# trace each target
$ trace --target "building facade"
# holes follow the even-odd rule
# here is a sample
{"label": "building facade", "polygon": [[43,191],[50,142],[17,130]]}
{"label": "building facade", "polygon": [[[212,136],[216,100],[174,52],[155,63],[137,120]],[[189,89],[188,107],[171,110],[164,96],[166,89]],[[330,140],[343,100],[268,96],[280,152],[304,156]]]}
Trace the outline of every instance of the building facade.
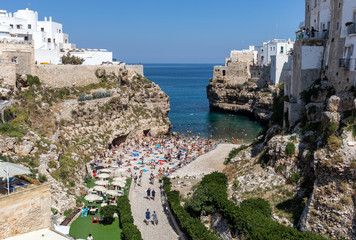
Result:
{"label": "building facade", "polygon": [[61,57],[69,52],[76,56],[80,56],[85,60],[83,64],[86,65],[99,65],[103,62],[112,62],[112,53],[105,50],[77,49],[75,44],[69,42],[69,35],[63,32],[63,27],[61,23],[58,23],[52,20],[52,17],[45,17],[43,21],[38,21],[38,12],[27,9],[23,10],[19,10],[12,14],[4,10],[0,10],[0,41],[6,39],[10,42],[33,42],[34,44],[35,63],[40,64],[61,64]]}

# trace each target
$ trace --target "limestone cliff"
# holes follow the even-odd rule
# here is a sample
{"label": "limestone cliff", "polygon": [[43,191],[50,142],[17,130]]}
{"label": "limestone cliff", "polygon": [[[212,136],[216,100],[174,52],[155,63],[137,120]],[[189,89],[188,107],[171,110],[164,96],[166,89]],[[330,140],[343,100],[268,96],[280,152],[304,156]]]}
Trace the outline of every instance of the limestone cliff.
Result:
{"label": "limestone cliff", "polygon": [[61,214],[66,210],[74,207],[76,203],[75,196],[85,193],[84,180],[87,174],[86,163],[95,157],[98,152],[125,141],[129,141],[136,137],[149,132],[154,135],[168,133],[170,123],[167,116],[170,109],[169,98],[156,84],[151,82],[141,75],[130,73],[123,68],[118,75],[99,68],[96,72],[97,82],[89,85],[58,89],[44,86],[37,77],[27,76],[18,76],[16,89],[3,85],[0,92],[1,96],[2,124],[0,124],[0,158],[20,163],[30,167],[34,173],[33,178],[38,178],[43,181],[48,181],[52,183],[52,207],[58,210]]}
{"label": "limestone cliff", "polygon": [[278,95],[278,87],[266,85],[260,87],[255,81],[247,81],[242,84],[233,84],[228,81],[216,79],[212,79],[207,87],[207,95],[211,109],[217,111],[223,111],[246,115],[254,118],[259,121],[268,122],[271,116],[273,104],[273,100],[276,95]]}
{"label": "limestone cliff", "polygon": [[310,231],[335,238],[356,239],[356,197],[356,166],[355,161],[356,143],[356,106],[354,90],[348,91],[333,95],[332,87],[326,80],[317,83],[302,93],[302,100],[306,103],[304,113],[293,128],[273,125],[260,140],[256,142],[232,160],[232,164],[227,168],[226,172],[230,177],[230,195],[237,202],[250,197],[261,197],[270,201],[274,214],[274,220],[287,225],[292,225],[304,231]]}

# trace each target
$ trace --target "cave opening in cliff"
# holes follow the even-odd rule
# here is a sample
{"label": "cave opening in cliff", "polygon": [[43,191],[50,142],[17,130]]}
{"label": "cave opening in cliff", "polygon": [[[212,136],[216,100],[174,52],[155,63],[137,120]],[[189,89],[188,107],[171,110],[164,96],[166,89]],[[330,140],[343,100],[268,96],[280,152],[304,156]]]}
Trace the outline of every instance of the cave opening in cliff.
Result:
{"label": "cave opening in cliff", "polygon": [[150,129],[146,130],[143,131],[144,136],[148,136],[150,132]]}
{"label": "cave opening in cliff", "polygon": [[112,149],[113,146],[119,146],[121,144],[126,142],[128,135],[122,135],[124,136],[119,136],[113,139],[112,143],[110,144],[109,145],[109,149]]}

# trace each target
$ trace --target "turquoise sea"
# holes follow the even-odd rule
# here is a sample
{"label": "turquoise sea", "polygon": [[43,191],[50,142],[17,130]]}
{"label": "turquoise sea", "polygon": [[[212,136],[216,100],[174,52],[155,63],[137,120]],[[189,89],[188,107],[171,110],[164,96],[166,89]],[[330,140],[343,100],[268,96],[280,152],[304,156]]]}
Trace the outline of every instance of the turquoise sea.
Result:
{"label": "turquoise sea", "polygon": [[189,131],[194,135],[200,135],[204,137],[216,139],[222,138],[231,140],[233,138],[244,139],[244,141],[252,141],[258,134],[262,130],[262,126],[246,117],[232,114],[213,112],[209,110],[209,103],[206,94],[206,87],[213,75],[213,66],[219,64],[144,64],[144,73],[146,78],[158,84],[161,88],[170,98],[171,110],[169,114],[169,118],[173,127],[173,131],[185,134]]}

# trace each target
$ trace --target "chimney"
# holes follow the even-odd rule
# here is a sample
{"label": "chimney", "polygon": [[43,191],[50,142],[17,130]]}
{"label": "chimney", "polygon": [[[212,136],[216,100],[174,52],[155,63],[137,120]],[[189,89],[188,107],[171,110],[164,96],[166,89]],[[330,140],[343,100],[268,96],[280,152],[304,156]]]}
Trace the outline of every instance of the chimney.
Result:
{"label": "chimney", "polygon": [[51,23],[52,21],[52,17],[50,15],[49,20]]}
{"label": "chimney", "polygon": [[10,11],[9,16],[10,17],[12,17],[12,13]]}
{"label": "chimney", "polygon": [[26,8],[26,12],[27,11],[30,9]]}
{"label": "chimney", "polygon": [[47,22],[47,17],[46,18],[45,16],[44,21]]}

